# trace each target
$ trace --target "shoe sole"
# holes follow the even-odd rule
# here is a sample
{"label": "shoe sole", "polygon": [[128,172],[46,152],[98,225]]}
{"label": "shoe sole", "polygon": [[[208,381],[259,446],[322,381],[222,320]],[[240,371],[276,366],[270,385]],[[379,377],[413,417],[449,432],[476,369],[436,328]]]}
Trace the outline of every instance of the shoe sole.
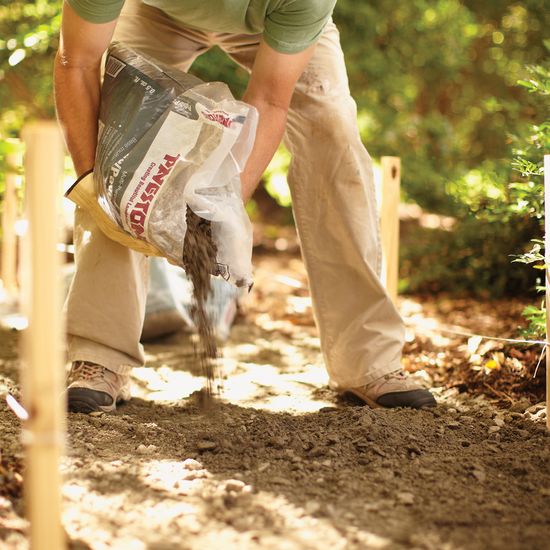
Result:
{"label": "shoe sole", "polygon": [[[386,397],[393,397],[397,398],[397,402],[394,404],[381,404],[354,390],[352,389],[346,391],[347,393],[351,393],[360,399],[372,408],[393,408],[402,407],[418,409],[430,408],[435,407],[437,403],[431,393],[426,390],[415,390],[404,392],[395,392],[382,395],[379,399]],[[408,403],[400,402],[399,397],[406,397],[411,399]],[[413,394],[417,394],[416,399]]]}
{"label": "shoe sole", "polygon": [[104,401],[111,398],[107,393],[89,389],[90,388],[69,388],[67,392],[68,400],[68,411],[73,412],[88,414],[95,412],[104,412],[106,413],[115,411],[117,404],[130,400],[129,392],[123,392],[110,404]]}

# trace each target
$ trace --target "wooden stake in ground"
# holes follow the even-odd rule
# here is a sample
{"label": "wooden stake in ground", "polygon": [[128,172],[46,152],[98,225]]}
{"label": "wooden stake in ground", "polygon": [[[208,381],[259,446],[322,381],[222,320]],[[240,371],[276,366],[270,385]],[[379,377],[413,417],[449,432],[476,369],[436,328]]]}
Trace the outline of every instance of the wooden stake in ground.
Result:
{"label": "wooden stake in ground", "polygon": [[[550,255],[550,155],[544,155],[544,190],[545,222],[545,246],[546,282],[545,287],[546,291],[545,298],[546,320],[546,342],[550,342],[550,316],[548,312],[550,305],[550,279],[549,275]],[[550,431],[550,350],[548,344],[546,350],[546,419],[547,427]]]}
{"label": "wooden stake in ground", "polygon": [[26,257],[31,261],[24,267],[23,288],[23,301],[30,326],[24,336],[22,383],[23,404],[29,415],[22,434],[26,457],[26,470],[24,486],[26,510],[30,521],[30,542],[32,550],[41,549],[56,550],[65,548],[65,539],[61,524],[61,481],[59,465],[64,445],[65,429],[65,407],[61,398],[64,384],[64,370],[62,356],[62,341],[60,259],[57,250],[63,157],[64,151],[58,126],[55,122],[43,121],[28,125],[23,133],[26,150],[25,158],[26,208],[29,224]]}
{"label": "wooden stake in ground", "polygon": [[399,240],[399,216],[398,211],[400,196],[400,179],[401,165],[400,158],[386,156],[381,158],[382,172],[382,194],[380,214],[381,224],[381,235],[383,254],[383,279],[387,291],[392,300],[396,303],[398,291],[398,262]]}
{"label": "wooden stake in ground", "polygon": [[5,187],[2,212],[2,257],[1,255],[2,267],[1,276],[4,289],[10,297],[16,297],[18,288],[17,279],[17,239],[15,231],[15,224],[17,220],[17,189],[18,170],[22,163],[21,145],[18,140],[9,140],[7,145],[10,149],[6,156],[7,164],[7,168],[5,180]]}

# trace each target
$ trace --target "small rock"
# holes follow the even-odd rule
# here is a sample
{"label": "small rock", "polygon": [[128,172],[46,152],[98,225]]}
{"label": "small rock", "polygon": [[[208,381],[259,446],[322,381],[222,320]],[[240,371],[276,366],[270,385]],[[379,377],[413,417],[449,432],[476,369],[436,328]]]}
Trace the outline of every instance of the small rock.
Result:
{"label": "small rock", "polygon": [[479,469],[475,469],[472,471],[472,475],[480,482],[484,482],[486,479],[486,474],[483,470]]}
{"label": "small rock", "polygon": [[150,454],[156,451],[157,447],[154,445],[149,445],[147,446],[143,444],[140,444],[137,448],[136,450],[138,454]]}
{"label": "small rock", "polygon": [[306,503],[304,507],[306,513],[309,514],[313,514],[320,510],[321,506],[321,504],[315,501],[311,500],[307,502]]}
{"label": "small rock", "polygon": [[376,454],[382,457],[386,457],[387,455],[379,446],[375,445],[371,445],[370,449]]}
{"label": "small rock", "polygon": [[490,434],[495,433],[499,431],[500,431],[500,427],[498,425],[494,425],[489,427],[488,432]]}
{"label": "small rock", "polygon": [[448,421],[446,425],[447,428],[455,430],[460,428],[461,424],[459,422],[455,421]]}
{"label": "small rock", "polygon": [[271,478],[271,482],[275,484],[284,485],[289,485],[292,483],[289,479],[277,476],[275,476]]}
{"label": "small rock", "polygon": [[414,444],[409,444],[407,447],[407,451],[410,453],[414,453],[421,456],[422,452],[418,445]]}
{"label": "small rock", "polygon": [[270,446],[271,446],[275,448],[280,449],[284,448],[286,444],[286,440],[283,437],[277,436],[270,438],[268,442]]}
{"label": "small rock", "polygon": [[309,456],[314,457],[320,457],[325,455],[327,450],[319,446],[315,446],[310,450],[309,455]]}
{"label": "small rock", "polygon": [[496,417],[494,420],[494,424],[497,426],[502,427],[506,424],[505,423],[504,419],[500,417]]}
{"label": "small rock", "polygon": [[525,412],[526,409],[530,407],[530,401],[527,399],[519,399],[521,400],[517,401],[511,406],[510,411],[513,413],[521,413]]}
{"label": "small rock", "polygon": [[191,471],[195,470],[199,470],[203,469],[203,465],[198,461],[194,459],[190,458],[188,458],[184,460],[182,464],[184,468]]}
{"label": "small rock", "polygon": [[549,496],[550,498],[550,488],[540,488],[539,491],[540,494],[544,496]]}
{"label": "small rock", "polygon": [[234,479],[230,479],[225,482],[225,490],[228,492],[232,491],[237,492],[241,492],[242,490],[245,486],[246,485],[243,481]]}
{"label": "small rock", "polygon": [[511,422],[518,419],[522,419],[524,417],[523,413],[515,412],[511,412],[506,416],[506,420],[510,421]]}
{"label": "small rock", "polygon": [[399,503],[406,505],[412,505],[414,502],[414,494],[413,494],[409,492],[401,492],[396,494],[396,496]]}
{"label": "small rock", "polygon": [[517,432],[518,436],[524,439],[528,439],[531,435],[529,431],[527,430],[522,429],[518,429]]}
{"label": "small rock", "polygon": [[531,414],[535,414],[541,410],[546,408],[546,402],[541,402],[527,408],[524,412]]}
{"label": "small rock", "polygon": [[200,452],[211,451],[217,448],[217,443],[213,441],[207,440],[202,440],[197,443],[197,448]]}
{"label": "small rock", "polygon": [[471,444],[471,442],[467,440],[461,440],[460,443],[461,446],[467,448],[465,447],[469,447]]}

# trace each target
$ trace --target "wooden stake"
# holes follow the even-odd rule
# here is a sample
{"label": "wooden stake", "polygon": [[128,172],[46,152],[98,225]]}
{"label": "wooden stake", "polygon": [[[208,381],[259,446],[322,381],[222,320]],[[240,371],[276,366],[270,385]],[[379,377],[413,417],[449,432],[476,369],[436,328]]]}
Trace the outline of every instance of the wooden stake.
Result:
{"label": "wooden stake", "polygon": [[382,276],[388,294],[395,303],[397,299],[398,289],[398,265],[399,243],[399,216],[398,211],[400,196],[400,181],[401,163],[399,157],[390,157],[386,156],[381,158],[382,172],[382,194],[380,214],[381,222],[381,235],[383,254],[383,263]]}
{"label": "wooden stake", "polygon": [[[550,305],[550,279],[549,275],[550,255],[550,155],[544,155],[544,191],[545,223],[545,261],[546,267],[545,272],[546,276],[545,293],[546,327],[546,342],[550,341],[550,316],[548,312]],[[546,419],[547,429],[550,430],[550,408],[549,404],[550,398],[550,351],[549,346],[546,346]]]}
{"label": "wooden stake", "polygon": [[1,257],[2,267],[1,276],[4,288],[8,295],[12,297],[16,296],[18,288],[17,279],[17,238],[15,232],[15,224],[17,220],[17,191],[18,169],[22,164],[21,144],[16,140],[10,141],[9,146],[12,150],[5,156],[8,164],[5,180],[5,186],[2,215],[2,253]]}
{"label": "wooden stake", "polygon": [[62,396],[64,384],[64,373],[62,357],[62,325],[61,316],[60,259],[57,250],[63,157],[64,151],[58,126],[54,121],[41,121],[27,126],[23,132],[26,149],[25,159],[26,203],[29,222],[27,258],[31,259],[24,278],[27,283],[23,290],[29,325],[24,338],[24,365],[22,376],[23,404],[30,417],[24,426],[23,438],[26,454],[26,471],[24,485],[27,514],[30,520],[30,543],[33,550],[56,550],[65,548],[65,538],[61,523],[61,478],[59,470],[60,460],[64,445],[65,427],[65,408]]}

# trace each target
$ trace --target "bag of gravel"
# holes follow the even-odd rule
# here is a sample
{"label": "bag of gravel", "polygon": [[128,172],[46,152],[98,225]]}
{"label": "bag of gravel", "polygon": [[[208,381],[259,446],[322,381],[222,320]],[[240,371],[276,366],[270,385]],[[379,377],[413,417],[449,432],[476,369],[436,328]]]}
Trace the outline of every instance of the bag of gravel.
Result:
{"label": "bag of gravel", "polygon": [[241,287],[251,286],[252,229],[240,195],[240,176],[253,145],[258,115],[253,107],[233,98],[227,86],[219,82],[205,83],[192,75],[161,65],[118,42],[109,48],[102,87],[97,154],[93,173],[95,202],[90,199],[90,179],[68,191],[67,196],[90,210],[101,229],[118,242],[147,254],[164,256],[172,263],[185,268],[183,250],[187,226],[186,213],[188,209],[209,223],[216,252],[214,273]]}

